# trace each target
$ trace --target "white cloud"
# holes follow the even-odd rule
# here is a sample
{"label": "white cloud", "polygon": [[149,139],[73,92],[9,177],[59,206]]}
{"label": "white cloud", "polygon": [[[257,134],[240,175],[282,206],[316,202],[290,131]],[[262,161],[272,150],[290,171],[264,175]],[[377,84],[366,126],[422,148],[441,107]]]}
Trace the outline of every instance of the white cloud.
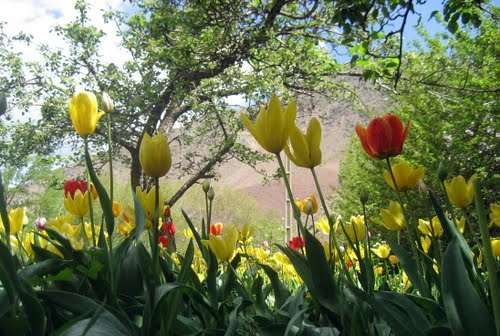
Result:
{"label": "white cloud", "polygon": [[[41,59],[38,49],[42,44],[46,44],[52,49],[61,49],[64,53],[66,42],[55,34],[54,29],[57,25],[63,25],[72,21],[78,14],[74,7],[74,1],[68,0],[1,0],[0,22],[6,22],[5,31],[10,37],[22,31],[33,36],[32,44],[28,46],[22,43],[15,44],[16,51],[21,52],[25,61],[40,61]],[[102,16],[105,11],[112,9],[126,10],[130,5],[122,0],[88,0],[89,7],[88,14],[90,23],[105,32],[100,49],[101,59],[106,63],[114,63],[119,66],[131,57],[125,49],[120,47],[120,39],[117,35],[115,25],[111,22],[105,23]],[[34,108],[29,114],[29,118],[36,119],[41,115]],[[12,112],[13,120],[21,120],[26,119],[14,111]]]}
{"label": "white cloud", "polygon": [[[47,44],[51,47],[56,48],[64,48],[64,42],[53,33],[53,28],[58,25],[63,25],[73,20],[77,13],[74,7],[74,2],[69,0],[2,0],[2,10],[0,13],[0,21],[7,21],[6,30],[6,34],[13,35],[21,31],[32,35],[34,43],[30,46],[19,49],[25,55],[26,59],[33,60],[39,60],[37,48],[40,44]],[[116,36],[114,24],[110,23],[106,24],[102,17],[103,11],[122,8],[127,4],[121,0],[90,0],[88,15],[91,23],[104,31],[106,35],[103,41],[101,53],[105,61],[113,62],[119,64],[123,64],[127,57],[126,52],[116,52],[120,44],[120,39]]]}

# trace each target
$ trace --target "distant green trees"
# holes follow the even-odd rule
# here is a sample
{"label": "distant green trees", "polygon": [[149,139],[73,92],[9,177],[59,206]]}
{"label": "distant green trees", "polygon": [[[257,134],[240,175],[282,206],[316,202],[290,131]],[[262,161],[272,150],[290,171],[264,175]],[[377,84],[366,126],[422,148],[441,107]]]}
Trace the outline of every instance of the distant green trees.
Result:
{"label": "distant green trees", "polygon": [[[436,190],[440,188],[437,176],[438,165],[443,164],[450,176],[463,175],[468,177],[476,173],[484,183],[485,195],[489,200],[498,199],[498,180],[500,143],[498,141],[498,126],[500,66],[498,62],[498,39],[500,35],[498,27],[499,7],[493,7],[490,12],[483,14],[481,26],[477,29],[466,26],[453,34],[443,33],[433,36],[422,30],[421,35],[424,41],[418,43],[404,56],[400,83],[395,91],[387,93],[390,98],[388,111],[400,115],[404,121],[412,121],[411,130],[403,152],[404,159],[422,165],[426,168],[425,183]],[[341,166],[340,179],[341,184],[335,198],[334,205],[337,210],[345,215],[358,213],[360,209],[359,195],[362,190],[369,190],[371,209],[376,212],[384,204],[380,202],[391,194],[380,173],[380,164],[369,159],[361,149],[357,137],[353,136],[347,155]]]}

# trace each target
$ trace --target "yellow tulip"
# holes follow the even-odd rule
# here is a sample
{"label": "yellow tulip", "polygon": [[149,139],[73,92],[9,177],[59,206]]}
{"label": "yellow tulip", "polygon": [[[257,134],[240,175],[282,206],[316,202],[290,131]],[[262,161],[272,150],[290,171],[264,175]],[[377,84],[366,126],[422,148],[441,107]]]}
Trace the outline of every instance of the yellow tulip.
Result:
{"label": "yellow tulip", "polygon": [[249,243],[252,239],[252,237],[254,230],[255,229],[248,224],[244,224],[240,230],[239,233],[239,240],[244,243]]}
{"label": "yellow tulip", "polygon": [[311,215],[317,213],[318,209],[318,202],[316,197],[313,193],[302,200],[298,199],[295,200],[295,203],[298,209],[303,213],[307,215]]}
{"label": "yellow tulip", "polygon": [[182,230],[184,237],[189,240],[194,238],[193,232],[188,228],[186,228]]}
{"label": "yellow tulip", "polygon": [[275,94],[271,98],[267,107],[261,107],[261,108],[254,124],[245,113],[241,113],[241,120],[243,124],[249,131],[258,143],[268,152],[276,154],[280,153],[286,146],[291,131],[294,126],[296,113],[296,105],[294,101],[292,101],[286,106],[282,106],[279,99]]}
{"label": "yellow tulip", "polygon": [[20,207],[19,208],[11,209],[8,214],[10,226],[10,234],[14,235],[21,231],[23,225],[27,224],[28,220],[25,209],[26,208]]}
{"label": "yellow tulip", "polygon": [[[392,169],[397,186],[399,191],[407,190],[416,187],[418,183],[422,178],[425,172],[424,168],[420,166],[414,167],[406,162],[402,161],[392,166]],[[393,181],[390,172],[387,170],[383,172],[384,179],[389,186],[393,189],[395,189]]]}
{"label": "yellow tulip", "polygon": [[390,255],[388,259],[391,265],[395,266],[396,265],[399,263],[399,258],[395,255]]}
{"label": "yellow tulip", "polygon": [[496,239],[491,239],[491,244],[492,252],[495,257],[500,257],[500,238],[494,238]]}
{"label": "yellow tulip", "polygon": [[[141,187],[137,186],[136,189],[136,194],[139,201],[144,211],[146,219],[148,220],[147,225],[148,230],[151,226],[151,221],[153,220],[155,211],[155,193],[156,187],[151,187],[148,191],[144,191]],[[164,203],[162,196],[160,195],[159,204],[161,208]]]}
{"label": "yellow tulip", "polygon": [[165,175],[169,170],[171,166],[171,155],[170,150],[166,136],[160,132],[152,137],[146,132],[142,139],[139,152],[140,162],[143,170],[146,175],[157,178]]}
{"label": "yellow tulip", "polygon": [[465,217],[462,216],[460,219],[455,219],[455,224],[457,227],[458,228],[459,232],[463,234],[465,226]]}
{"label": "yellow tulip", "polygon": [[135,227],[135,217],[134,211],[130,206],[126,206],[124,210],[121,213],[121,219],[122,219],[117,226],[117,229],[120,234],[126,237],[130,234],[130,233]]}
{"label": "yellow tulip", "polygon": [[425,235],[427,235],[433,237],[441,237],[443,233],[443,229],[438,217],[434,216],[431,220],[431,222],[421,219],[419,219],[419,222],[418,227],[419,231]]}
{"label": "yellow tulip", "polygon": [[420,238],[420,242],[423,250],[426,254],[428,253],[432,243],[431,238],[427,236],[423,236],[421,237]]}
{"label": "yellow tulip", "polygon": [[316,229],[317,229],[321,232],[326,235],[329,235],[330,229],[328,218],[324,217],[322,217],[315,223]]}
{"label": "yellow tulip", "polygon": [[349,238],[352,243],[357,243],[357,242],[365,239],[366,231],[366,229],[363,216],[359,215],[360,216],[351,216],[349,223],[346,223],[344,226],[345,233]]}
{"label": "yellow tulip", "polygon": [[494,203],[490,204],[490,224],[495,226],[500,227],[500,203]]}
{"label": "yellow tulip", "polygon": [[465,208],[471,204],[473,200],[474,196],[474,183],[475,177],[474,175],[466,182],[464,177],[460,175],[448,181],[444,182],[445,187],[448,197],[449,201],[455,206],[459,208]]}
{"label": "yellow tulip", "polygon": [[302,133],[300,129],[294,125],[290,132],[290,146],[287,145],[284,149],[286,154],[295,165],[306,168],[312,168],[320,164],[322,155],[320,147],[321,137],[321,125],[317,118],[313,117],[309,123],[306,133]]}
{"label": "yellow tulip", "polygon": [[209,240],[203,240],[204,244],[206,244],[215,255],[219,261],[230,261],[232,258],[236,249],[238,238],[238,231],[234,225],[231,225],[225,229],[222,234],[217,236],[211,235]]}
{"label": "yellow tulip", "polygon": [[75,93],[69,101],[69,113],[71,121],[76,132],[83,137],[94,133],[97,123],[104,113],[99,111],[98,112],[97,100],[96,96],[91,92],[81,91],[82,92]]}
{"label": "yellow tulip", "polygon": [[78,217],[84,217],[87,213],[89,209],[89,200],[88,191],[82,194],[81,190],[76,190],[73,197],[69,194],[66,195],[64,199],[64,206],[67,211],[74,215]]}
{"label": "yellow tulip", "polygon": [[399,203],[394,201],[390,201],[389,207],[385,209],[381,209],[380,213],[381,215],[383,224],[386,229],[393,231],[398,231],[402,230],[406,228],[406,224],[402,208]]}
{"label": "yellow tulip", "polygon": [[120,203],[116,201],[113,201],[112,206],[112,211],[113,215],[115,218],[119,216],[120,215],[122,211],[122,207]]}
{"label": "yellow tulip", "polygon": [[374,267],[374,274],[378,276],[382,276],[385,272],[385,270],[383,266],[378,266]]}
{"label": "yellow tulip", "polygon": [[389,257],[391,250],[390,246],[387,244],[381,244],[376,247],[377,248],[372,248],[372,252],[378,257],[382,259],[386,259]]}

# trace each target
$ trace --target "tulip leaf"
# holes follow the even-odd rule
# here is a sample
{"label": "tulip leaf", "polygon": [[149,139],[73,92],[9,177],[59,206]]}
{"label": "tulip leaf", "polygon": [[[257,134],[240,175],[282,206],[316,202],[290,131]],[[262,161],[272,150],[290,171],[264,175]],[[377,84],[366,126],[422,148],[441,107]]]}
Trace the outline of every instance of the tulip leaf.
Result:
{"label": "tulip leaf", "polygon": [[26,314],[30,327],[31,331],[30,335],[41,336],[45,335],[45,333],[47,322],[47,318],[44,310],[42,305],[36,296],[35,293],[30,284],[25,281],[20,281],[19,286],[19,296],[22,303],[23,308]]}
{"label": "tulip leaf", "polygon": [[375,300],[379,300],[383,305],[392,305],[399,309],[407,317],[403,317],[403,321],[417,329],[421,330],[425,330],[430,328],[430,323],[428,319],[420,307],[419,307],[411,300],[407,297],[401,294],[393,292],[386,291],[382,291],[374,294]]}
{"label": "tulip leaf", "polygon": [[[49,238],[54,241],[58,243],[57,244],[53,243],[53,244],[63,255],[65,259],[69,259],[70,260],[74,259],[73,249],[69,240],[67,239],[58,232],[57,231],[50,228],[46,228],[45,230],[48,235]],[[44,239],[46,239],[45,236]]]}
{"label": "tulip leaf", "polygon": [[339,294],[334,279],[333,280],[331,269],[327,261],[323,246],[309,231],[304,229],[303,232],[308,265],[312,274],[312,280],[318,295],[319,295],[318,300],[321,304],[335,313],[338,313]]}
{"label": "tulip leaf", "polygon": [[450,237],[451,240],[455,239],[463,253],[464,258],[468,265],[467,269],[469,269],[476,278],[477,276],[476,271],[474,265],[473,259],[473,255],[474,255],[463,236],[458,230],[456,226],[451,222],[445,214],[436,197],[434,193],[429,189],[429,196],[433,205],[435,211],[445,231]]}
{"label": "tulip leaf", "polygon": [[112,205],[109,197],[104,187],[101,183],[94,169],[89,152],[87,146],[85,146],[85,155],[86,163],[90,178],[96,189],[104,216],[109,237],[112,237],[113,232],[115,223],[112,209]]}
{"label": "tulip leaf", "polygon": [[428,292],[426,289],[426,284],[421,282],[418,273],[417,265],[415,260],[407,251],[403,246],[399,244],[393,239],[388,239],[388,242],[393,252],[397,256],[402,267],[408,276],[412,284],[418,289],[421,294]]}
{"label": "tulip leaf", "polygon": [[[94,322],[92,318],[88,318],[80,320],[73,324],[62,333],[61,332],[60,336],[80,336],[84,335],[101,336],[107,336],[111,335],[116,336],[127,336],[131,335],[130,331],[118,320],[115,317],[114,319],[112,314],[105,311],[96,316]],[[91,325],[89,328],[89,323]]]}
{"label": "tulip leaf", "polygon": [[134,205],[135,227],[133,235],[135,239],[136,240],[140,239],[145,227],[145,213],[143,208],[137,197],[137,196],[134,190],[132,188],[132,194]]}
{"label": "tulip leaf", "polygon": [[67,266],[73,262],[69,261],[65,261],[60,259],[48,259],[29,265],[18,271],[19,277],[28,281],[32,278],[45,276],[51,274],[57,273]]}
{"label": "tulip leaf", "polygon": [[16,291],[18,282],[17,281],[16,268],[14,263],[13,258],[8,249],[6,245],[0,240],[0,280],[8,296],[11,303],[15,303]]}
{"label": "tulip leaf", "polygon": [[[179,306],[181,298],[181,293],[177,291],[168,296],[167,303],[162,307],[166,307],[164,313],[161,319],[161,326],[163,330],[170,330],[179,310]],[[193,242],[191,239],[186,250],[184,258],[182,262],[181,269],[177,278],[177,283],[185,283],[189,275],[188,269],[190,269],[193,261],[194,253],[194,247]]]}
{"label": "tulip leaf", "polygon": [[280,280],[279,276],[273,268],[265,264],[258,264],[264,271],[268,277],[271,283],[273,289],[275,300],[275,309],[279,308],[285,303],[286,299],[290,296],[290,292],[286,288]]}
{"label": "tulip leaf", "polygon": [[455,238],[451,242],[447,248],[443,258],[441,273],[442,289],[442,294],[445,310],[449,323],[454,335],[462,336],[471,335],[495,335],[495,325],[493,321],[492,316],[487,307],[480,297],[469,277],[460,242]]}
{"label": "tulip leaf", "polygon": [[10,232],[10,223],[5,200],[4,189],[1,171],[0,172],[0,216],[3,223],[3,225],[5,229],[5,240],[9,242]]}
{"label": "tulip leaf", "polygon": [[203,245],[202,240],[199,234],[193,224],[190,218],[184,210],[185,209],[181,209],[181,211],[185,220],[189,227],[196,241],[199,248],[203,255],[206,262],[208,263],[209,260],[207,258],[205,246]]}

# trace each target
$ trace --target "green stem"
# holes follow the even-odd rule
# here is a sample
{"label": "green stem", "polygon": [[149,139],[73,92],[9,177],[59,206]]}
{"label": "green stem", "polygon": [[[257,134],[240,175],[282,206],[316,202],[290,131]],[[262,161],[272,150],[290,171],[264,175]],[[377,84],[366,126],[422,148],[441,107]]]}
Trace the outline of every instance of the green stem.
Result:
{"label": "green stem", "polygon": [[300,211],[296,205],[294,201],[293,193],[292,192],[289,181],[283,162],[279,153],[276,155],[279,165],[280,169],[285,185],[288,195],[290,199],[293,211],[294,217],[296,221],[297,229],[298,236],[301,237],[301,228],[303,227],[300,214]]}
{"label": "green stem", "polygon": [[[96,242],[95,227],[94,221],[93,202],[93,197],[91,188],[91,184],[90,173],[88,167],[87,168],[87,180],[88,190],[89,210],[89,214],[91,225],[92,238],[93,246],[95,247],[97,246]],[[87,137],[84,137],[84,142],[85,151],[87,154],[88,150],[88,141]]]}
{"label": "green stem", "polygon": [[6,201],[5,203],[4,190],[3,181],[1,171],[0,172],[0,207],[1,205],[0,215],[5,229],[5,233],[6,245],[10,254],[11,251],[10,240],[10,223],[8,215]]}
{"label": "green stem", "polygon": [[88,238],[86,234],[84,219],[83,217],[80,217],[81,224],[81,228],[82,236],[84,242],[84,246],[88,246]]}
{"label": "green stem", "polygon": [[203,224],[202,227],[202,235],[205,236],[204,239],[208,239],[210,236],[209,214],[209,205],[208,194],[209,193],[205,192],[205,201],[206,219],[206,230]]}
{"label": "green stem", "polygon": [[476,210],[478,214],[481,237],[483,244],[484,257],[488,272],[488,279],[490,290],[490,294],[497,332],[497,336],[500,336],[500,300],[499,281],[497,264],[492,251],[491,243],[488,232],[488,224],[485,210],[482,203],[482,199],[480,195],[479,180],[474,180],[475,196],[475,200]]}
{"label": "green stem", "polygon": [[160,209],[159,200],[159,178],[155,177],[154,179],[155,195],[155,208],[154,217],[152,222],[153,228],[153,244],[152,249],[153,269],[153,273],[155,277],[155,281],[159,284],[159,275],[157,274],[159,266],[159,257],[158,244],[159,232],[158,228],[159,224],[158,221]]}
{"label": "green stem", "polygon": [[[209,208],[208,215],[208,226],[207,224],[208,232],[210,233],[211,217],[212,213],[212,209],[213,201],[211,200],[209,200],[209,206],[208,210]],[[210,235],[206,236],[209,237],[209,236]]]}
{"label": "green stem", "polygon": [[343,270],[346,275],[350,278],[350,274],[349,274],[343,259],[336,237],[334,230],[333,221],[330,215],[323,193],[319,183],[319,180],[316,173],[314,168],[311,168],[311,171],[315,184],[324,212],[327,217],[330,229],[329,236],[329,245],[330,261],[332,254],[332,242],[333,244]]}
{"label": "green stem", "polygon": [[110,200],[111,204],[113,204],[114,198],[114,193],[113,172],[113,159],[112,138],[112,120],[111,113],[107,113],[108,121],[107,119],[108,137],[108,149],[109,171],[109,180],[110,196]]}

